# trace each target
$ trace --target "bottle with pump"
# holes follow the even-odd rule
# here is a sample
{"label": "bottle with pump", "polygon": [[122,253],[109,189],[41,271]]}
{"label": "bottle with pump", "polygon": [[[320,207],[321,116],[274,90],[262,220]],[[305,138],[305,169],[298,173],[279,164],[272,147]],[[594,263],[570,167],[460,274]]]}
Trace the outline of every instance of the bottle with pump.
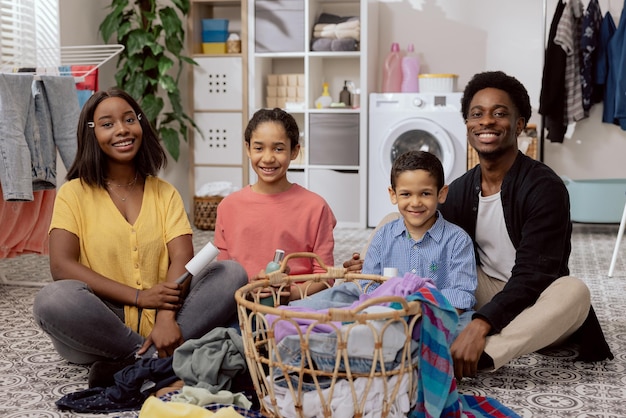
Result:
{"label": "bottle with pump", "polygon": [[402,72],[402,77],[401,92],[418,92],[419,90],[418,78],[420,67],[419,59],[414,50],[414,44],[409,44],[407,48],[407,54],[403,57],[401,62]]}
{"label": "bottle with pump", "polygon": [[346,108],[351,106],[351,93],[348,87],[350,81],[345,80],[347,81],[344,81],[344,85],[342,90],[340,93],[339,100],[340,102],[345,104]]}
{"label": "bottle with pump", "polygon": [[402,76],[402,57],[398,43],[394,42],[392,45],[390,53],[387,56],[384,63],[382,85],[382,93],[390,93],[401,92]]}
{"label": "bottle with pump", "polygon": [[[265,270],[266,273],[270,273],[276,271],[280,269],[281,263],[285,255],[285,251],[281,249],[276,249],[273,260],[268,263]],[[268,306],[274,306],[274,298],[271,296],[260,299],[261,304]],[[278,289],[275,290],[278,291]]]}

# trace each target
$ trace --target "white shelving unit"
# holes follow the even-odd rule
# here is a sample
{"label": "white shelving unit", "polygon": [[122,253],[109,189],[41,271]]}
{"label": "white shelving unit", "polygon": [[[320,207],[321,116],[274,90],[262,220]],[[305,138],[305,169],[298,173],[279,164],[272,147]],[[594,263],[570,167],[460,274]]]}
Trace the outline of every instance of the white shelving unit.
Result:
{"label": "white shelving unit", "polygon": [[[248,182],[248,166],[246,154],[243,145],[243,132],[248,119],[247,107],[248,97],[248,64],[247,39],[248,19],[247,0],[191,0],[191,8],[188,18],[188,48],[192,57],[199,65],[193,67],[190,82],[190,108],[195,122],[203,132],[204,138],[195,131],[191,129],[190,182],[192,196],[199,187],[209,182],[227,181],[240,188]],[[239,34],[241,39],[241,53],[205,54],[202,49],[202,19],[229,19],[228,32]]]}
{"label": "white shelving unit", "polygon": [[[248,49],[249,53],[249,116],[262,107],[268,107],[266,86],[268,74],[304,74],[304,107],[287,109],[295,117],[301,129],[303,154],[290,165],[289,176],[291,180],[323,196],[332,208],[340,225],[346,227],[366,227],[368,100],[369,93],[375,89],[377,77],[377,66],[378,0],[273,0],[273,5],[266,0],[257,0],[249,5]],[[342,17],[358,16],[360,20],[360,46],[358,51],[310,51],[313,28],[322,12]],[[339,94],[346,80],[353,82],[356,88],[360,89],[360,108],[316,109],[314,102],[321,95],[323,82],[327,82],[334,102],[339,102]],[[265,7],[275,7],[269,18]],[[250,182],[255,181],[254,171],[250,170]],[[276,27],[271,31],[273,22]]]}

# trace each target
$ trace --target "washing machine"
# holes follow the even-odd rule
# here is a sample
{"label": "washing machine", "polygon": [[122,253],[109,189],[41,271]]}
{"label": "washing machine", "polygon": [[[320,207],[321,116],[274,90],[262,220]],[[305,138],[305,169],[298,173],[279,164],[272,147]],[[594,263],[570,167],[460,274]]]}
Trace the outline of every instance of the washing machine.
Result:
{"label": "washing machine", "polygon": [[387,190],[390,184],[390,174],[392,163],[397,156],[409,150],[420,150],[432,152],[441,160],[444,170],[446,185],[465,173],[467,168],[467,145],[466,128],[460,111],[462,93],[371,93],[369,107],[368,170],[368,227],[375,227],[386,214],[397,210],[396,206],[391,204]]}

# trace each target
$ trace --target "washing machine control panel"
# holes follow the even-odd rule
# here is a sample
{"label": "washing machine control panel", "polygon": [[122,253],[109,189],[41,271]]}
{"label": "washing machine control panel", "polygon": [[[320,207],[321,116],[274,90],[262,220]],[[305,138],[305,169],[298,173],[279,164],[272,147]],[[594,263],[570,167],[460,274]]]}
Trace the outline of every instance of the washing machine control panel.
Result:
{"label": "washing machine control panel", "polygon": [[423,99],[418,97],[415,97],[413,100],[413,106],[419,108],[423,107],[425,103]]}

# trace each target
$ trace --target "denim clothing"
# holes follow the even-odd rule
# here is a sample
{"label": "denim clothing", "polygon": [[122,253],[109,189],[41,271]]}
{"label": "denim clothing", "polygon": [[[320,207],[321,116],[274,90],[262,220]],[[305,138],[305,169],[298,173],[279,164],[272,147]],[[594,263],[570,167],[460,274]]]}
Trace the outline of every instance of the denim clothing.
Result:
{"label": "denim clothing", "polygon": [[33,194],[31,168],[31,155],[27,144],[25,129],[29,113],[34,111],[31,90],[33,75],[7,74],[0,73],[0,182],[2,186],[4,201],[32,201],[34,198]]}
{"label": "denim clothing", "polygon": [[[61,280],[49,284],[40,290],[35,299],[33,311],[36,322],[50,337],[55,348],[62,357],[73,363],[88,364],[98,360],[119,360],[132,357],[145,341],[143,337],[126,326],[123,320],[123,310],[119,309],[115,312],[84,283],[76,280]],[[197,276],[193,277],[190,284],[190,291],[177,315],[177,321],[185,340],[199,338],[215,327],[228,325],[236,315],[235,291],[247,283],[247,275],[238,263],[230,261],[212,263]],[[233,312],[231,316],[215,316],[214,313]],[[148,357],[155,352],[154,348],[143,356]]]}
{"label": "denim clothing", "polygon": [[76,92],[75,81],[73,77],[48,76],[40,75],[41,80],[33,83],[33,94],[35,106],[35,116],[37,123],[39,137],[35,136],[32,146],[30,143],[33,172],[33,190],[56,188],[56,176],[57,148],[65,167],[69,168],[73,162],[77,151],[77,128],[80,111]]}
{"label": "denim clothing", "polygon": [[76,132],[80,110],[73,77],[47,76],[40,76],[41,80],[35,81],[32,75],[16,74],[0,74],[0,112],[2,119],[0,126],[0,179],[5,200],[33,201],[33,191],[56,188],[57,147],[65,166],[69,168],[75,157],[77,146]]}

